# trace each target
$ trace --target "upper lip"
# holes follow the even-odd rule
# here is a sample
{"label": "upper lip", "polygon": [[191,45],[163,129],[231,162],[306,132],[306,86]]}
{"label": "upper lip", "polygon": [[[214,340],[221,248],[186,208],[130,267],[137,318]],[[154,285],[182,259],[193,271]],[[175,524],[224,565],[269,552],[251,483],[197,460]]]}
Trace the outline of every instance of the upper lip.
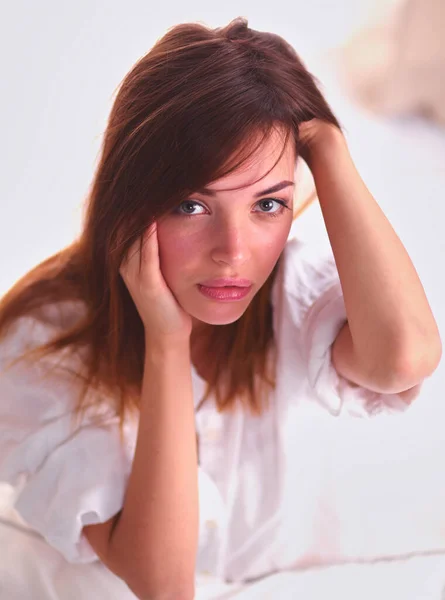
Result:
{"label": "upper lip", "polygon": [[217,278],[219,279],[208,280],[200,284],[208,287],[225,287],[229,286],[234,287],[249,287],[252,282],[246,279],[230,278]]}

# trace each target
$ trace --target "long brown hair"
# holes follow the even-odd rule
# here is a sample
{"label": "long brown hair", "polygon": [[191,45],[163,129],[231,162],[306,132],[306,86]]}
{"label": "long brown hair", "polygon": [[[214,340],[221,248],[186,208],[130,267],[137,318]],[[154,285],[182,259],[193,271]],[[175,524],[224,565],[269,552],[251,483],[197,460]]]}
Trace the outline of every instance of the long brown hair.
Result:
{"label": "long brown hair", "polygon": [[[86,391],[99,388],[105,393],[96,395],[94,402],[113,397],[122,427],[127,414],[138,408],[144,365],[145,339],[143,326],[134,304],[119,273],[120,264],[132,244],[154,220],[161,219],[197,190],[239,168],[279,125],[286,133],[283,151],[290,135],[299,156],[298,126],[315,117],[341,128],[317,86],[317,81],[307,70],[291,46],[277,35],[250,29],[245,18],[236,18],[225,27],[213,29],[194,23],[181,24],[171,28],[132,68],[118,87],[103,139],[100,157],[88,195],[81,234],[74,242],[38,265],[16,282],[0,301],[0,336],[4,336],[9,325],[19,317],[37,313],[45,305],[74,300],[84,307],[77,320],[48,341],[20,356],[37,359],[64,351],[83,352],[85,371],[74,374],[85,382],[76,407],[77,415],[86,405]],[[219,411],[232,409],[237,399],[255,414],[261,414],[265,405],[255,382],[274,387],[272,314],[270,293],[279,262],[240,320],[228,325],[213,327],[209,333],[207,351],[212,360],[206,399],[213,391]]]}

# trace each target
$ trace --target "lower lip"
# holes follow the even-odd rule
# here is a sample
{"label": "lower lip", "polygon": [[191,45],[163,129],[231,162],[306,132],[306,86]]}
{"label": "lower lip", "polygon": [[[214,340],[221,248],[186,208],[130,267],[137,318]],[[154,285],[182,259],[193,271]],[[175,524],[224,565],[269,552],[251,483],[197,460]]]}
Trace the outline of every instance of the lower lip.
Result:
{"label": "lower lip", "polygon": [[223,301],[234,301],[241,300],[247,296],[250,292],[252,286],[246,287],[209,287],[198,284],[198,288],[201,293],[207,297],[214,300]]}

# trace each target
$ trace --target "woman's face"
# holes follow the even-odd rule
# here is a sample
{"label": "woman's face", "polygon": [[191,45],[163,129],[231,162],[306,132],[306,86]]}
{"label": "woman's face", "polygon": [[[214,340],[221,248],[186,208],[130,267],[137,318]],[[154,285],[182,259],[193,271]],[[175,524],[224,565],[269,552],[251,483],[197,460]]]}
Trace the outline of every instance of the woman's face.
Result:
{"label": "woman's face", "polygon": [[[241,317],[256,294],[268,278],[286,243],[292,223],[295,161],[295,150],[291,135],[282,157],[271,172],[257,183],[253,183],[267,172],[276,161],[282,148],[283,137],[276,131],[242,169],[214,182],[203,191],[195,193],[177,209],[158,222],[158,236],[161,270],[167,284],[182,307],[192,317],[194,329],[201,324],[222,325],[232,323]],[[242,299],[216,299],[211,296],[223,290],[215,290],[210,280],[229,277],[248,280],[252,284]],[[210,290],[200,287],[207,282]],[[284,208],[280,202],[286,204],[288,209]],[[221,293],[231,292],[228,288]],[[269,189],[277,187],[274,192]]]}

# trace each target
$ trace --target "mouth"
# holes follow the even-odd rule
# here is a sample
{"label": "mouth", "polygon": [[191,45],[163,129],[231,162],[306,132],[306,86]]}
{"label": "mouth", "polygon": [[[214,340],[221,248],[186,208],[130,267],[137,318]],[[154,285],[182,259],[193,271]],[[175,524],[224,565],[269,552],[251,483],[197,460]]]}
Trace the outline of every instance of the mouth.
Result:
{"label": "mouth", "polygon": [[214,288],[218,288],[229,287],[244,288],[248,288],[252,286],[252,282],[246,279],[236,278],[220,278],[206,281],[199,284],[205,287]]}
{"label": "mouth", "polygon": [[208,298],[217,301],[236,301],[244,299],[251,291],[252,285],[244,286],[227,285],[225,286],[211,286],[198,284],[198,288],[201,293]]}

